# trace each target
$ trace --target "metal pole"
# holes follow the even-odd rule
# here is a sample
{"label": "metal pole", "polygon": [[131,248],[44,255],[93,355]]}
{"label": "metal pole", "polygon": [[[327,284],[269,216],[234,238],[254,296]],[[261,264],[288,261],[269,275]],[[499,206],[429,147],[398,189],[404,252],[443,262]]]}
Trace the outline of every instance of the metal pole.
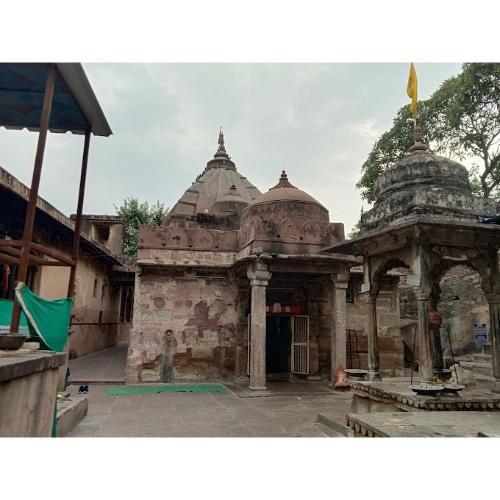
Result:
{"label": "metal pole", "polygon": [[74,297],[76,276],[76,271],[79,255],[81,228],[82,213],[85,190],[86,179],[88,159],[90,138],[91,133],[88,129],[85,134],[84,148],[83,152],[81,172],[78,200],[73,242],[73,249],[72,256],[74,263],[71,267],[68,289],[68,297]]}
{"label": "metal pole", "polygon": [[[55,81],[56,71],[55,66],[50,66],[47,71],[47,77],[42,109],[39,134],[30,190],[24,226],[22,252],[20,258],[19,270],[16,281],[25,282],[27,275],[33,230],[36,212],[36,207],[42,167],[47,134],[49,125],[55,86]],[[20,314],[20,305],[15,301],[12,315],[11,324],[11,331],[17,333],[19,328]]]}

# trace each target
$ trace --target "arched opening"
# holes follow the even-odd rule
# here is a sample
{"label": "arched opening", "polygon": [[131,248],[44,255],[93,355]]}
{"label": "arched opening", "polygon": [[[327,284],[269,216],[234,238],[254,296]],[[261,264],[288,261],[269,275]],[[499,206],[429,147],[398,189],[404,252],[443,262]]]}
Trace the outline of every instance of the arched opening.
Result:
{"label": "arched opening", "polygon": [[380,358],[380,372],[382,377],[391,377],[408,375],[408,369],[411,369],[415,361],[413,349],[416,327],[416,320],[413,316],[413,310],[416,306],[414,301],[410,300],[410,291],[414,294],[415,288],[411,280],[412,272],[410,267],[403,259],[391,259],[381,267],[376,276],[375,284],[376,288],[377,330]]}
{"label": "arched opening", "polygon": [[[466,375],[470,378],[472,371],[488,376],[491,370],[489,334],[490,325],[489,306],[481,285],[481,275],[470,266],[463,264],[452,264],[443,268],[436,278],[433,308],[437,309],[442,317],[442,323],[439,330],[433,338],[436,356],[435,367],[441,362],[444,369],[451,367],[454,361],[459,361],[463,365],[471,369],[471,374],[465,374],[461,369],[462,377]],[[450,376],[457,375],[451,372]]]}

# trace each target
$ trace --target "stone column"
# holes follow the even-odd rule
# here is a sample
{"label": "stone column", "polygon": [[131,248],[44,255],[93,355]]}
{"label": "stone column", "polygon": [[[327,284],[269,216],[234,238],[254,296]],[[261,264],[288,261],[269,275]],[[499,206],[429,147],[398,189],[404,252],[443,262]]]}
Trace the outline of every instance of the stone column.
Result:
{"label": "stone column", "polygon": [[308,291],[309,334],[309,375],[307,376],[307,380],[314,381],[320,381],[321,377],[319,369],[319,342],[320,320],[320,306],[318,302],[320,291],[317,287],[310,287]]}
{"label": "stone column", "polygon": [[416,294],[418,318],[417,331],[419,342],[419,372],[423,382],[431,382],[433,378],[433,358],[430,334],[428,323],[429,301],[429,293],[425,290],[419,289]]}
{"label": "stone column", "polygon": [[247,276],[250,281],[251,291],[251,303],[250,348],[250,390],[266,390],[266,290],[271,274],[264,263],[258,261],[250,266],[247,271]]}
{"label": "stone column", "polygon": [[[441,340],[441,331],[440,327],[431,329],[431,343],[433,359],[433,366],[439,375],[444,367],[443,352]],[[438,311],[438,307],[440,294],[440,290],[438,286],[434,286],[433,291],[430,297],[430,306],[432,311]]]}
{"label": "stone column", "polygon": [[331,377],[330,388],[334,388],[337,369],[346,369],[346,293],[348,278],[348,274],[344,273],[332,276],[332,305],[333,313],[331,333]]}
{"label": "stone column", "polygon": [[490,330],[489,335],[492,346],[492,354],[493,374],[496,383],[497,389],[500,389],[500,294],[487,294],[486,297],[489,305],[490,323]]}
{"label": "stone column", "polygon": [[369,379],[373,381],[381,380],[380,371],[380,360],[377,325],[377,309],[376,304],[378,292],[371,290],[368,296],[368,363]]}

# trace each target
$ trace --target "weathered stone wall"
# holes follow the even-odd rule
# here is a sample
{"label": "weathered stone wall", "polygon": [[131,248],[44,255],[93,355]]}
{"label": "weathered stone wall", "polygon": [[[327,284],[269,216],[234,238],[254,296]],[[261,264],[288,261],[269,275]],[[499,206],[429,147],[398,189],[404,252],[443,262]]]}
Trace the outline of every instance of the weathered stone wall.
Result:
{"label": "weathered stone wall", "polygon": [[239,319],[239,307],[237,303],[237,282],[223,273],[198,275],[194,272],[172,272],[156,269],[142,269],[136,276],[133,328],[131,332],[127,368],[127,382],[152,382],[176,380],[216,380],[234,375],[236,356],[236,330]]}
{"label": "weathered stone wall", "polygon": [[[404,347],[402,333],[402,322],[400,316],[399,298],[397,290],[381,290],[377,299],[377,327],[379,339],[381,372],[387,376],[395,376],[404,366]],[[358,294],[354,295],[354,302],[347,304],[347,330],[356,330],[357,348],[354,342],[354,334],[351,334],[351,345],[349,345],[349,334],[347,338],[347,360],[350,367],[367,369],[367,352],[368,348],[367,341],[368,315],[368,294]],[[353,355],[349,357],[350,347]],[[356,355],[355,350],[363,352]]]}
{"label": "weathered stone wall", "polygon": [[109,280],[108,268],[105,264],[90,257],[84,256],[78,262],[76,281],[75,303],[72,312],[72,327],[73,333],[70,337],[70,358],[74,358],[115,345],[117,341],[120,300],[119,288],[112,286]]}
{"label": "weathered stone wall", "polygon": [[[473,328],[474,323],[485,323],[489,329],[489,310],[487,302],[481,287],[479,274],[467,266],[455,266],[444,275],[440,283],[441,295],[438,309],[443,317],[443,327],[448,329],[450,333],[454,354],[461,354],[476,350]],[[442,335],[442,343],[446,353],[449,344],[447,336]]]}
{"label": "weathered stone wall", "polygon": [[250,205],[243,213],[241,219],[241,228],[239,238],[240,256],[258,252],[298,254],[317,254],[325,246],[344,239],[344,228],[342,223],[330,223],[327,210],[316,204],[280,201],[266,204]]}

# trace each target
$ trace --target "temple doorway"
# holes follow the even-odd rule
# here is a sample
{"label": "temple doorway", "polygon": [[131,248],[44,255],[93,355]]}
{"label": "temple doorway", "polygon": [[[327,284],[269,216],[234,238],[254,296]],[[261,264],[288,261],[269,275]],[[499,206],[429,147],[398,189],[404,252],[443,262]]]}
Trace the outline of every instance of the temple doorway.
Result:
{"label": "temple doorway", "polygon": [[268,374],[285,373],[290,373],[291,355],[291,316],[279,315],[266,315],[266,366]]}
{"label": "temple doorway", "polygon": [[[266,342],[265,346],[266,364],[266,374],[272,378],[280,379],[280,375],[289,375],[290,373],[302,375],[309,375],[309,316],[305,315],[281,314],[266,314]],[[250,328],[248,328],[248,342],[247,375],[250,375],[251,344],[252,344]],[[249,314],[248,319],[249,326],[252,318]]]}

